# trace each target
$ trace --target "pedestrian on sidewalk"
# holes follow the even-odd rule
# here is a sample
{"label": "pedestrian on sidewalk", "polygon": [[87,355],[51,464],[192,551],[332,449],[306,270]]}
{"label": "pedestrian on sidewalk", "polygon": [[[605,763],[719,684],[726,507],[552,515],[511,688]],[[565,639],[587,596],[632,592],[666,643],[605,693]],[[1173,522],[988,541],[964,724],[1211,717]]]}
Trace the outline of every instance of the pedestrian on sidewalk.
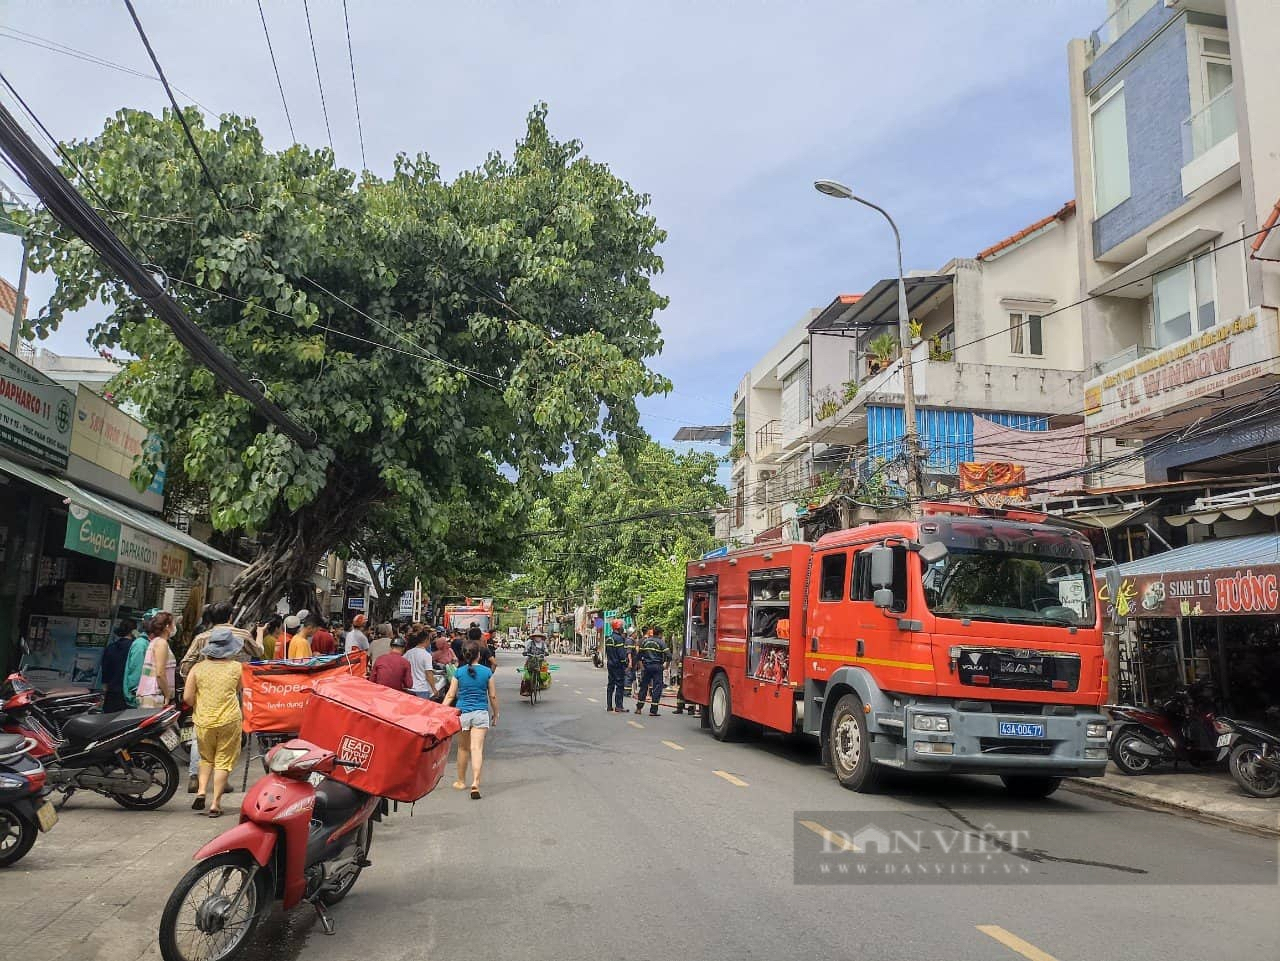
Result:
{"label": "pedestrian on sidewalk", "polygon": [[131,619],[125,618],[115,627],[112,639],[103,652],[101,668],[101,680],[105,693],[103,713],[111,713],[123,710],[128,706],[124,694],[124,677],[129,654],[135,639],[136,622]]}
{"label": "pedestrian on sidewalk", "polygon": [[146,653],[150,643],[151,618],[155,612],[145,615],[130,647],[126,663],[122,685],[124,697],[127,707],[138,708],[137,689],[140,682]]}
{"label": "pedestrian on sidewalk", "polygon": [[409,663],[411,670],[411,684],[409,692],[421,698],[430,699],[437,693],[438,682],[430,650],[431,636],[427,629],[423,628],[408,636],[408,646],[403,657]]}
{"label": "pedestrian on sidewalk", "polygon": [[469,640],[463,647],[463,662],[445,694],[444,705],[456,704],[460,713],[461,730],[458,741],[457,774],[453,787],[459,790],[465,789],[468,764],[472,773],[470,796],[474,799],[481,799],[480,784],[484,755],[484,744],[487,731],[497,723],[499,708],[493,672],[487,666],[477,663],[480,656],[480,644]]}
{"label": "pedestrian on sidewalk", "polygon": [[336,637],[329,631],[327,622],[320,615],[316,615],[320,623],[312,635],[310,641],[313,655],[330,655],[335,653],[337,649]]}
{"label": "pedestrian on sidewalk", "polygon": [[368,623],[366,615],[358,614],[352,619],[352,627],[346,634],[344,640],[344,653],[350,654],[357,650],[369,651],[370,643],[368,638],[363,629]]}
{"label": "pedestrian on sidewalk", "polygon": [[212,629],[203,647],[203,657],[191,669],[187,677],[183,701],[192,708],[198,759],[198,786],[191,808],[197,812],[204,809],[211,778],[213,792],[207,815],[216,818],[222,814],[221,801],[240,751],[243,720],[239,699],[242,688],[242,665],[236,658],[244,648],[243,632],[238,633],[227,624]]}
{"label": "pedestrian on sidewalk", "polygon": [[412,667],[405,656],[405,638],[392,638],[390,650],[375,661],[370,675],[370,680],[398,691],[409,691],[413,685]]}
{"label": "pedestrian on sidewalk", "polygon": [[624,711],[624,683],[628,661],[628,654],[625,635],[620,631],[613,631],[605,642],[606,667],[608,676],[606,690],[606,711],[620,713]]}
{"label": "pedestrian on sidewalk", "polygon": [[287,653],[287,644],[283,637],[283,618],[278,614],[273,614],[258,626],[257,639],[264,660],[276,660],[279,654]]}
{"label": "pedestrian on sidewalk", "polygon": [[144,658],[137,693],[139,707],[150,709],[160,708],[173,701],[176,687],[176,671],[177,663],[170,645],[169,640],[175,631],[173,615],[166,611],[161,611],[151,618],[150,638]]}
{"label": "pedestrian on sidewalk", "polygon": [[[193,639],[182,659],[178,671],[180,676],[187,679],[195,665],[205,657],[205,648],[216,628],[225,627],[241,642],[234,657],[238,664],[262,657],[263,652],[258,640],[249,631],[233,626],[232,621],[235,611],[234,604],[229,600],[221,600],[206,606],[202,616],[202,624],[208,625],[207,629],[197,634]],[[189,764],[188,793],[198,792],[199,752],[194,734],[189,746]]]}
{"label": "pedestrian on sidewalk", "polygon": [[310,639],[321,623],[319,615],[308,613],[292,637],[288,645],[287,660],[309,660],[313,655]]}
{"label": "pedestrian on sidewalk", "polygon": [[646,692],[651,699],[650,716],[658,716],[659,712],[658,708],[663,688],[663,672],[665,665],[671,660],[671,653],[659,627],[654,627],[649,635],[644,638],[639,647],[639,655],[642,667],[642,673],[640,687],[637,697],[636,714],[642,713]]}

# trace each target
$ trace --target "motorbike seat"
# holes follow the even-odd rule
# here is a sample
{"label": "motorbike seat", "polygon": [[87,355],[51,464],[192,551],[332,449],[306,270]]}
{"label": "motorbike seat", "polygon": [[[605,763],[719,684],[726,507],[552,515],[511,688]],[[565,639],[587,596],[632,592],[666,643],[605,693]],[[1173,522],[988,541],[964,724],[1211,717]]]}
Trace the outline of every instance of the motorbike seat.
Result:
{"label": "motorbike seat", "polygon": [[367,799],[368,795],[333,779],[326,777],[316,789],[316,796],[313,817],[326,825],[338,823],[346,819]]}
{"label": "motorbike seat", "polygon": [[105,714],[83,714],[68,719],[64,724],[62,730],[63,737],[72,742],[86,742],[99,740],[119,734],[139,724],[156,713],[153,709],[131,709],[123,711]]}

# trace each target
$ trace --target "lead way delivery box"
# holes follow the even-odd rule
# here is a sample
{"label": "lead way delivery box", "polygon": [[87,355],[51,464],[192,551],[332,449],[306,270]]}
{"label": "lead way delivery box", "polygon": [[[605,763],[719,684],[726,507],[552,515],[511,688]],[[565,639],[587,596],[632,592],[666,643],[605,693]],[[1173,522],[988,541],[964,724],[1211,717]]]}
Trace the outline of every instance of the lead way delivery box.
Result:
{"label": "lead way delivery box", "polygon": [[404,802],[415,802],[435,788],[445,770],[451,738],[460,730],[459,710],[355,677],[345,676],[318,681],[303,713],[299,737],[336,753],[341,760],[356,763],[354,767],[336,767],[331,776],[361,791]]}

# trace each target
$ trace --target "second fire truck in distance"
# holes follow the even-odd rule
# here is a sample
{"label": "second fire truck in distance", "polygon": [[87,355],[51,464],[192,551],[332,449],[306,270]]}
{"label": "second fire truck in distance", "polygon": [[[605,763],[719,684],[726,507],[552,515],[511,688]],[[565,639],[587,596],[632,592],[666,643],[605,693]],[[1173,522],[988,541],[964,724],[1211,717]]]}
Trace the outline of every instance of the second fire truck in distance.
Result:
{"label": "second fire truck in distance", "polygon": [[828,534],[816,542],[761,545],[688,565],[682,694],[685,700],[702,705],[703,724],[721,741],[750,726],[819,736],[823,755],[844,787],[872,791],[887,769],[999,775],[1011,793],[1028,797],[1048,796],[1065,776],[1101,776],[1107,763],[1107,719],[1099,712],[1106,690],[1106,667],[1093,580],[1092,550],[1085,537],[1025,512],[987,512],[963,506],[927,504],[921,519],[876,523]]}

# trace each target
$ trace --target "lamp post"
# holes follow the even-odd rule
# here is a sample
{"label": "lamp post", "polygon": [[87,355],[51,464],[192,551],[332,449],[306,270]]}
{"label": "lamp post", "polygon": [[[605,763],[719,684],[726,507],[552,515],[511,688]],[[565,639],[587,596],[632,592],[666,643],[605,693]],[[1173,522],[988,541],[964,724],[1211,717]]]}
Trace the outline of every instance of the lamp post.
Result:
{"label": "lamp post", "polygon": [[901,368],[904,398],[904,445],[908,456],[907,485],[910,512],[915,517],[919,512],[919,502],[923,492],[919,438],[916,427],[916,409],[912,371],[910,327],[903,270],[900,233],[894,220],[882,207],[855,195],[849,187],[836,181],[823,179],[814,182],[814,188],[824,195],[838,199],[853,200],[878,212],[887,220],[895,236],[898,270],[898,321],[900,342],[902,346]]}

